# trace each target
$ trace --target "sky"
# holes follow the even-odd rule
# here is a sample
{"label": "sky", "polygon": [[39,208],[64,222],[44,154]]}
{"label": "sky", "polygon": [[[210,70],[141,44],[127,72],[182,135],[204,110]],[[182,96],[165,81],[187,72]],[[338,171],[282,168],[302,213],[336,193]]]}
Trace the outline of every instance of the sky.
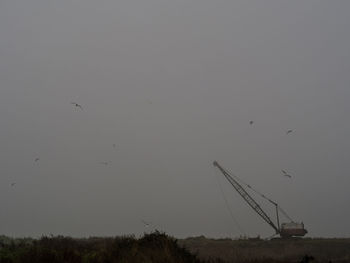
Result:
{"label": "sky", "polygon": [[[349,187],[350,183],[350,125],[349,121],[350,103],[350,1],[228,0],[211,1],[207,0],[64,0],[58,1],[36,0],[0,0],[0,234],[15,236],[67,235],[79,237],[133,234],[137,235],[157,229],[179,238],[203,235],[210,237],[269,236],[275,232],[253,212],[212,164],[215,159],[224,167],[278,203],[296,222],[304,222],[309,237],[350,237]],[[257,196],[252,194],[274,221],[274,208]],[[281,170],[287,171],[292,177],[285,177]],[[152,223],[150,227],[143,225],[142,220]],[[76,107],[72,102],[78,103],[82,108]]]}

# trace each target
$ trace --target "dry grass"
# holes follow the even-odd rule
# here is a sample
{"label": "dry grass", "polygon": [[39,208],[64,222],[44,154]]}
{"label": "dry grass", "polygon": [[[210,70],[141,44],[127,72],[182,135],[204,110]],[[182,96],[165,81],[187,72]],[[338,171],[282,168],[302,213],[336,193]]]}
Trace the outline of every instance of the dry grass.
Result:
{"label": "dry grass", "polygon": [[267,241],[261,240],[242,240],[220,239],[208,239],[204,237],[196,237],[179,240],[179,244],[187,248],[192,252],[198,254],[200,259],[220,258],[226,262],[273,262],[299,262],[304,255],[312,255],[316,258],[315,262],[329,262],[330,259],[333,262],[350,262],[350,239],[312,239],[308,238],[302,239],[275,239]]}
{"label": "dry grass", "polygon": [[166,263],[222,263],[226,262],[243,263],[293,263],[300,262],[305,254],[311,255],[315,258],[315,262],[324,262],[341,263],[350,262],[350,239],[292,239],[288,240],[278,239],[268,241],[254,240],[208,239],[204,237],[190,238],[182,240],[177,240],[163,233],[155,232],[137,239],[132,236],[105,238],[74,239],[69,237],[44,237],[38,240],[34,239],[13,239],[0,236],[0,263],[64,263],[112,263],[116,262],[133,263]]}

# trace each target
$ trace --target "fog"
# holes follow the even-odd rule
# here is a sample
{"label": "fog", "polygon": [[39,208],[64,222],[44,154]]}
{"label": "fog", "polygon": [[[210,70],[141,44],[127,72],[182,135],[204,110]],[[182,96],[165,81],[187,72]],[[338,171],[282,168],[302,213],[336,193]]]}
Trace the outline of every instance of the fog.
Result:
{"label": "fog", "polygon": [[[0,178],[0,234],[15,236],[67,235],[72,236],[109,236],[127,234],[138,235],[156,228],[178,237],[203,235],[211,237],[237,237],[243,234],[269,236],[275,232],[253,212],[212,164],[214,160],[280,204],[296,222],[303,221],[311,237],[349,237],[350,165],[349,115],[350,109],[350,2],[318,0],[300,1],[279,1],[137,0],[102,1],[82,0],[46,1],[42,0],[1,0],[0,5]],[[274,221],[274,208],[253,195]],[[227,199],[240,230],[228,211],[220,185]],[[153,223],[149,228],[144,225],[142,220]],[[285,177],[281,170],[287,171],[292,178]],[[78,103],[82,108],[76,107],[72,102]]]}

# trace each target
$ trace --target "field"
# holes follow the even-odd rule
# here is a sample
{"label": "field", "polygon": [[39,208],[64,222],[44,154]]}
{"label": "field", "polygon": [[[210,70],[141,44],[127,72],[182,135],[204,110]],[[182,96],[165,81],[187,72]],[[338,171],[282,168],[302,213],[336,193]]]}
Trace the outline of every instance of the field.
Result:
{"label": "field", "polygon": [[282,263],[307,262],[302,260],[306,254],[315,258],[312,262],[324,262],[341,263],[350,262],[350,239],[294,239],[286,240],[278,239],[266,241],[259,239],[234,240],[228,239],[210,239],[203,237],[190,238],[179,240],[157,231],[138,238],[131,236],[103,238],[96,237],[76,239],[60,236],[43,237],[39,239],[24,238],[16,239],[0,236],[0,263],[70,263],[107,263],[122,262],[127,263],[131,262],[158,263],[222,263],[226,262],[245,263]]}
{"label": "field", "polygon": [[203,237],[198,237],[194,238],[189,238],[179,241],[179,244],[187,248],[193,253],[198,254],[199,258],[203,259],[216,258],[222,259],[226,262],[263,262],[264,258],[268,262],[276,261],[277,262],[299,262],[302,257],[306,255],[314,256],[316,262],[350,262],[350,239],[325,239],[321,238],[315,239],[308,238],[298,239],[274,239],[267,241],[260,239],[232,240],[230,239],[210,239]]}

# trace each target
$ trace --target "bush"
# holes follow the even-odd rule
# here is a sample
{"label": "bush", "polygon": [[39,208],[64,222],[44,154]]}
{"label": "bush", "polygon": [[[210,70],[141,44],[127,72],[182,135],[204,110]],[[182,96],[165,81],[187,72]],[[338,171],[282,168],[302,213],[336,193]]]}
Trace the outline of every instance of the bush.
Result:
{"label": "bush", "polygon": [[197,257],[178,245],[177,240],[163,233],[156,231],[154,233],[146,234],[139,240],[132,236],[109,238],[101,238],[75,239],[61,236],[53,237],[43,237],[32,242],[11,242],[3,245],[0,249],[0,263],[83,263],[113,263],[117,262],[132,263],[150,262],[157,263],[161,263],[165,262],[172,263],[198,263],[202,262]]}

